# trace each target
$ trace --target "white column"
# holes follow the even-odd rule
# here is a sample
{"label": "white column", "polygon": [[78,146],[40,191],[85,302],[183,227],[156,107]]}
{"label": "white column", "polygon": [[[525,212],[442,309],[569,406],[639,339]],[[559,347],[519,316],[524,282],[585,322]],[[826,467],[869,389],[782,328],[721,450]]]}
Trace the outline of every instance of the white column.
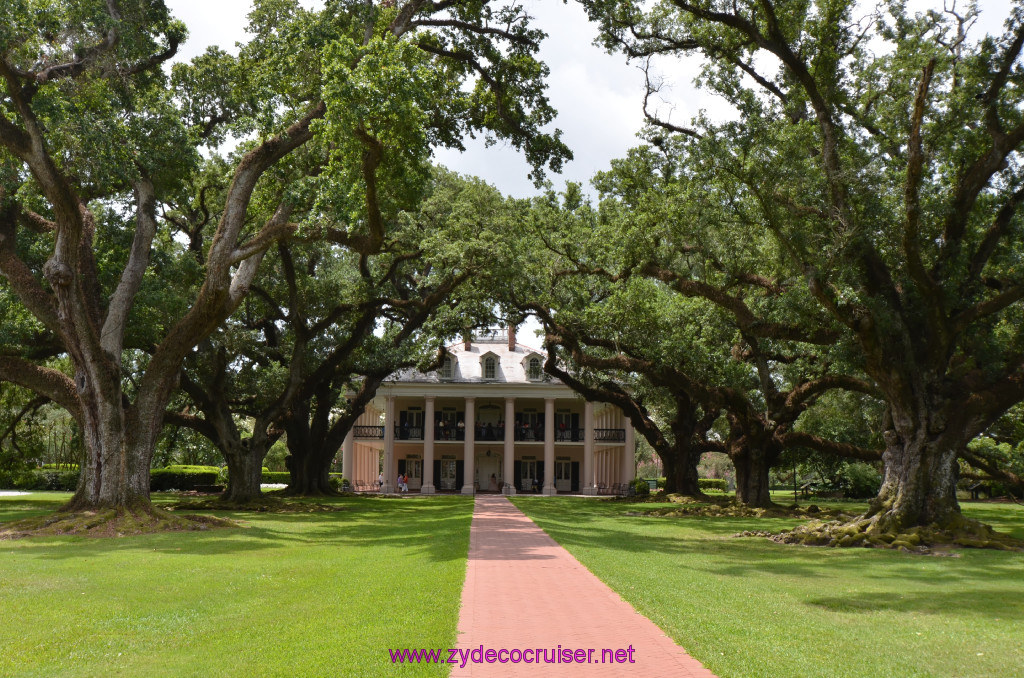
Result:
{"label": "white column", "polygon": [[475,473],[475,398],[465,398],[465,430],[464,453],[464,484],[461,490],[462,494],[475,495],[474,479]]}
{"label": "white column", "polygon": [[623,424],[625,428],[625,441],[621,463],[620,478],[619,482],[625,483],[629,483],[633,481],[635,476],[635,433],[631,421],[627,418],[623,416]]}
{"label": "white column", "polygon": [[510,495],[516,494],[514,483],[514,459],[515,441],[514,437],[515,431],[514,420],[514,398],[508,397],[505,400],[505,409],[504,422],[505,424],[503,458],[503,484],[508,486],[507,489],[503,487],[503,493]]}
{"label": "white column", "polygon": [[544,483],[542,491],[543,495],[554,495],[558,493],[555,486],[554,451],[554,440],[555,434],[554,417],[554,408],[555,402],[554,398],[545,398],[545,405],[544,453]]}
{"label": "white column", "polygon": [[354,475],[355,468],[354,449],[354,423],[352,428],[350,428],[344,439],[342,447],[342,474],[344,478],[348,480],[350,484],[354,484],[355,480]]}
{"label": "white column", "polygon": [[434,478],[433,473],[435,425],[435,396],[425,396],[423,459],[423,470],[422,485],[420,490],[421,494],[435,494]]}
{"label": "white column", "polygon": [[384,482],[382,492],[389,493],[397,491],[392,481],[396,479],[397,470],[394,459],[395,397],[387,395],[386,399],[384,423],[384,449],[383,476]]}
{"label": "white column", "polygon": [[582,494],[587,494],[591,495],[596,494],[596,488],[594,482],[595,467],[594,460],[594,416],[593,403],[586,400],[584,412],[584,454],[583,473],[580,490]]}

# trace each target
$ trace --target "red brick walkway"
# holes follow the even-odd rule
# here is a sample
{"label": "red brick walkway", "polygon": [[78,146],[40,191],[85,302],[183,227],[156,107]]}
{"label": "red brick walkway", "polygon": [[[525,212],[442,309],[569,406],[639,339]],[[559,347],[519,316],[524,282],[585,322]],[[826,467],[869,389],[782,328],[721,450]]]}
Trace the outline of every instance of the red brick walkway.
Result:
{"label": "red brick walkway", "polygon": [[[595,649],[593,664],[500,663],[467,663],[465,667],[453,666],[452,678],[491,676],[633,676],[637,675],[714,678],[712,674],[665,635],[655,624],[637,612],[583,566],[505,498],[498,496],[477,496],[472,523],[468,565],[459,621],[459,649],[509,650],[546,649],[550,658],[559,645],[564,649]],[[601,648],[625,649],[632,645],[634,663],[601,663]]]}

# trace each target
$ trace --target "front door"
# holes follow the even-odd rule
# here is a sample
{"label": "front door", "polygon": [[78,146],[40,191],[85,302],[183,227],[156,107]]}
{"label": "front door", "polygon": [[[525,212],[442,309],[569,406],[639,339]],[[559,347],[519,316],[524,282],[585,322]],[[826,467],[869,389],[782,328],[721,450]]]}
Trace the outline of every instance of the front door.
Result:
{"label": "front door", "polygon": [[[476,475],[477,489],[481,491],[500,491],[502,486],[502,456],[498,454],[492,454],[490,457],[485,454],[479,454],[476,459]],[[492,486],[492,475],[494,478]]]}
{"label": "front door", "polygon": [[555,486],[557,491],[562,492],[569,492],[571,489],[571,461],[555,461]]}
{"label": "front door", "polygon": [[530,492],[534,491],[534,483],[537,478],[537,461],[525,460],[521,462],[520,471],[520,483],[523,491]]}
{"label": "front door", "polygon": [[410,490],[419,490],[422,484],[422,459],[406,459],[406,474],[408,477],[408,483]]}
{"label": "front door", "polygon": [[452,491],[462,488],[456,488],[456,460],[441,460],[440,465],[439,489],[443,490]]}

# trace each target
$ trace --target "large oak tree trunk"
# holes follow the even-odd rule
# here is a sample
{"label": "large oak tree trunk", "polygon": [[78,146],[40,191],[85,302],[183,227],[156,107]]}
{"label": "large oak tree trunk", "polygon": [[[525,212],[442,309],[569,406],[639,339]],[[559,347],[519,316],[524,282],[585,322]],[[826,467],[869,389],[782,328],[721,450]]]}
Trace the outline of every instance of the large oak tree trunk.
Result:
{"label": "large oak tree trunk", "polygon": [[769,491],[769,473],[772,463],[770,456],[763,448],[757,447],[743,446],[732,451],[729,455],[734,465],[736,473],[736,499],[747,506],[767,508],[773,505]]}
{"label": "large oak tree trunk", "polygon": [[334,454],[327,456],[321,450],[309,449],[301,449],[297,446],[293,447],[289,434],[289,455],[286,460],[291,477],[291,481],[287,490],[289,494],[304,496],[315,496],[337,494],[337,491],[332,488],[329,481],[330,466]]}
{"label": "large oak tree trunk", "polygon": [[782,450],[781,445],[774,441],[769,431],[763,429],[758,421],[741,421],[736,416],[731,416],[731,432],[726,448],[736,472],[736,497],[738,501],[748,506],[765,508],[773,506],[769,491],[769,473],[772,466],[777,462]]}
{"label": "large oak tree trunk", "polygon": [[969,435],[960,422],[949,422],[938,408],[924,411],[896,404],[890,406],[885,428],[884,477],[878,496],[871,502],[867,516],[874,519],[877,532],[899,532],[915,526],[936,525],[943,529],[955,529],[964,521],[956,497],[957,469],[957,452],[969,441]]}
{"label": "large oak tree trunk", "polygon": [[675,416],[670,424],[673,436],[673,441],[670,446],[665,439],[659,436],[655,438],[655,448],[662,460],[666,476],[666,492],[677,493],[687,496],[700,497],[704,496],[699,486],[697,467],[702,453],[695,446],[697,429],[699,422],[696,408],[691,399],[684,393],[677,395]]}
{"label": "large oak tree trunk", "polygon": [[703,493],[699,486],[697,467],[700,459],[700,452],[694,449],[691,443],[688,439],[672,447],[667,454],[659,453],[666,475],[665,491],[669,493],[677,493],[687,496],[701,497]]}
{"label": "large oak tree trunk", "polygon": [[258,502],[262,500],[261,484],[262,480],[262,464],[269,449],[269,445],[257,443],[250,439],[243,444],[233,445],[223,450],[228,469],[228,485],[221,498],[226,502],[241,504]]}
{"label": "large oak tree trunk", "polygon": [[[64,508],[71,511],[108,509],[148,509],[150,505],[150,465],[155,447],[155,435],[151,428],[154,423],[139,420],[132,408],[125,409],[118,376],[106,375],[103,386],[89,388],[95,384],[79,370],[76,381],[82,406],[82,422],[85,457],[75,494]],[[94,366],[93,374],[101,374],[102,366]]]}
{"label": "large oak tree trunk", "polygon": [[288,439],[289,457],[285,460],[292,478],[287,491],[290,495],[313,496],[338,494],[330,484],[330,468],[348,430],[348,426],[341,426],[338,421],[332,425],[330,418],[338,394],[328,383],[318,388],[313,399],[294,406],[292,416],[286,425]]}

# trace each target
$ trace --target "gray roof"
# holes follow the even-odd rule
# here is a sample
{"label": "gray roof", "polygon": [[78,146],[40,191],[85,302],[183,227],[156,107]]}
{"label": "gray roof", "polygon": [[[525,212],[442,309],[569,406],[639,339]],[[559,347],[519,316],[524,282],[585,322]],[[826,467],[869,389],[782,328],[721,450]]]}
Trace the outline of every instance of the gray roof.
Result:
{"label": "gray roof", "polygon": [[[452,378],[441,378],[439,371],[424,373],[414,369],[402,370],[390,376],[386,382],[396,383],[529,383],[562,383],[544,372],[538,381],[527,378],[530,358],[538,358],[542,369],[545,359],[544,354],[532,347],[516,343],[514,351],[509,349],[507,339],[501,335],[500,340],[474,339],[467,350],[462,341],[446,347],[453,362]],[[496,358],[498,362],[494,379],[483,379],[483,359],[488,356]]]}

